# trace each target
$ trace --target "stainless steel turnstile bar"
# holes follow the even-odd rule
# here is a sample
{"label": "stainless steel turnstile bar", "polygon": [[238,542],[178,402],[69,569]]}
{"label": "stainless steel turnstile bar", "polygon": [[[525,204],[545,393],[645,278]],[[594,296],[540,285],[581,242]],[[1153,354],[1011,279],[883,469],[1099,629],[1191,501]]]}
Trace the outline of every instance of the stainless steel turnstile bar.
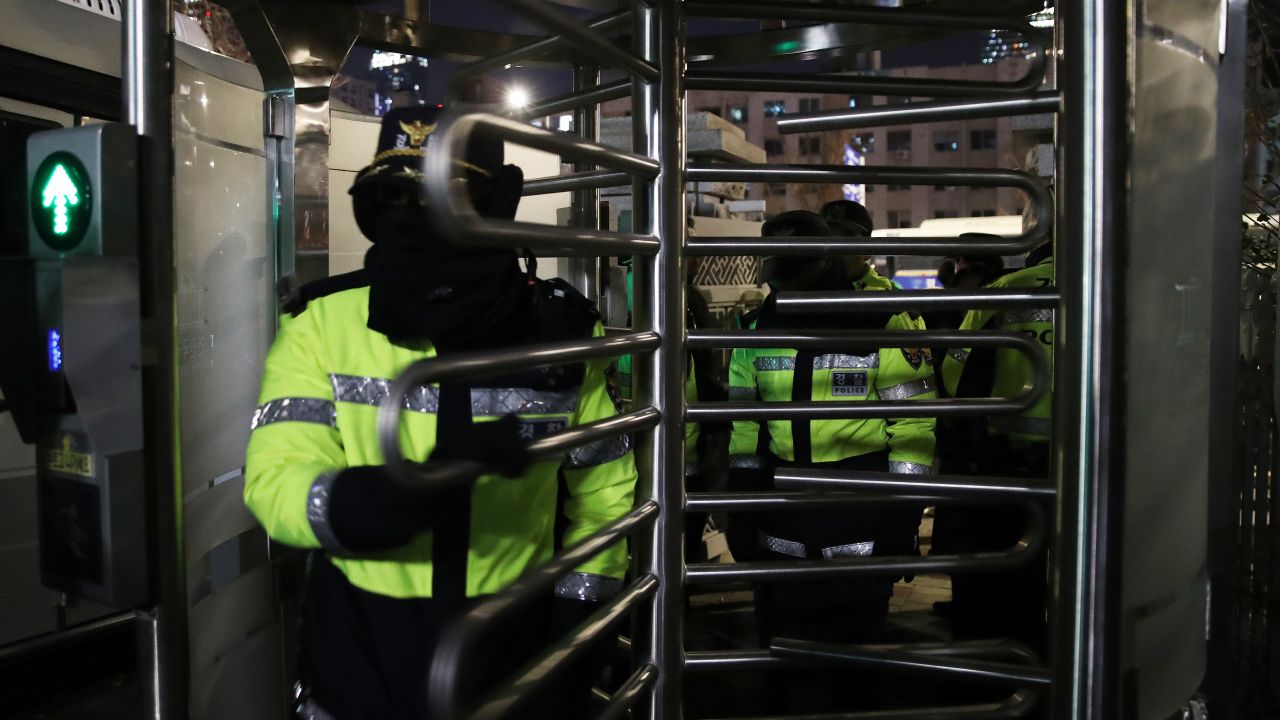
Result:
{"label": "stainless steel turnstile bar", "polygon": [[471,133],[481,129],[505,140],[577,160],[613,168],[643,179],[654,179],[660,168],[652,159],[590,142],[570,133],[554,132],[509,119],[477,113],[470,113],[443,120],[437,134],[439,145],[446,150],[428,154],[424,167],[425,182],[432,187],[449,188],[449,192],[428,193],[428,207],[441,221],[438,225],[452,241],[499,247],[546,248],[591,255],[608,254],[631,254],[646,255],[658,252],[658,238],[652,234],[621,233],[582,228],[563,228],[526,222],[483,220],[471,206],[465,185],[453,181],[457,169],[453,159],[464,156],[466,144]]}
{"label": "stainless steel turnstile bar", "polygon": [[[996,414],[1015,414],[1030,410],[1049,388],[1049,363],[1036,341],[1020,333],[1006,332],[969,333],[921,331],[836,331],[797,333],[728,330],[690,333],[690,347],[780,347],[838,349],[863,347],[892,348],[927,346],[977,347],[1003,347],[1017,350],[1031,361],[1033,384],[1014,398],[991,398],[888,401],[824,401],[692,403],[686,408],[685,420],[752,420],[923,417],[959,417]],[[869,302],[853,304],[856,309],[901,310],[918,306],[930,308],[930,299],[919,294],[942,294],[938,291],[901,291],[892,293],[848,293]],[[990,291],[961,292],[941,307],[981,307],[1002,302],[1001,296],[989,296]],[[1013,295],[1002,299],[1012,307],[1037,306],[1057,297],[1036,291],[1014,291]],[[833,302],[848,300],[845,293],[795,293],[794,295],[818,295]],[[821,302],[814,300],[800,306],[808,310],[842,311],[840,307],[828,307]],[[778,302],[781,311],[787,294],[781,293]]]}
{"label": "stainless steel turnstile bar", "polygon": [[[562,34],[545,37],[524,45],[462,66],[453,73],[448,82],[448,92],[450,97],[456,97],[459,86],[463,83],[494,71],[502,70],[520,62],[560,48],[566,44],[572,44],[571,40]],[[607,14],[586,23],[588,29],[599,32],[606,32],[630,26],[630,10],[622,10]]]}
{"label": "stainless steel turnstile bar", "polygon": [[530,196],[580,190],[623,186],[630,183],[630,177],[627,173],[605,170],[592,170],[562,175],[525,180],[523,196]]}
{"label": "stainless steel turnstile bar", "polygon": [[[732,582],[781,582],[839,578],[893,577],[908,574],[943,573],[977,573],[1012,569],[1024,565],[1034,559],[1045,545],[1048,529],[1044,511],[1037,502],[1024,502],[1029,524],[1022,539],[1003,551],[977,553],[972,555],[880,556],[847,559],[779,561],[763,562],[756,561],[726,564],[716,563],[693,563],[686,566],[685,581],[690,585]],[[780,509],[762,503],[749,509],[762,512]]]}
{"label": "stainless steel turnstile bar", "polygon": [[[814,313],[908,311],[987,309],[1035,311],[1040,309],[1047,313],[1056,308],[1061,298],[1059,291],[1053,288],[1018,289],[1014,288],[977,290],[904,290],[890,294],[847,291],[779,292],[777,303],[779,312]],[[957,345],[968,347],[967,341],[959,340]],[[936,343],[930,337],[927,342]]]}
{"label": "stainless steel turnstile bar", "polygon": [[[380,446],[387,469],[397,480],[408,485],[425,483],[443,490],[472,480],[481,468],[477,464],[461,461],[438,467],[427,467],[405,458],[399,446],[399,419],[409,395],[427,384],[465,377],[479,377],[515,370],[564,364],[605,357],[614,357],[659,346],[660,339],[654,332],[645,332],[613,337],[595,338],[569,343],[544,343],[499,351],[467,353],[441,358],[429,358],[412,363],[394,382],[380,404],[377,425]],[[652,408],[643,408],[634,412],[562,431],[540,439],[527,447],[536,456],[550,455],[593,442],[649,427],[661,420],[658,411]]]}
{"label": "stainless steel turnstile bar", "polygon": [[1047,668],[989,661],[953,658],[942,660],[914,653],[777,637],[770,644],[770,652],[781,656],[828,661],[838,666],[887,668],[912,671],[920,673],[959,677],[977,682],[1030,687],[1047,687],[1052,680]]}
{"label": "stainless steel turnstile bar", "polygon": [[1052,498],[1056,493],[1056,487],[1044,480],[1037,481],[1003,477],[933,475],[908,475],[889,473],[815,469],[779,468],[774,473],[774,484],[781,489],[874,491],[881,492],[902,492],[917,491],[921,493],[949,497],[972,497],[984,500],[1039,497]]}
{"label": "stainless steel turnstile bar", "polygon": [[548,677],[548,672],[566,655],[576,654],[610,628],[616,620],[654,592],[657,580],[651,575],[641,576],[622,593],[606,603],[568,638],[517,673],[522,681],[511,685],[492,697],[483,699],[461,698],[458,694],[460,674],[467,672],[467,652],[472,649],[483,629],[490,623],[518,612],[549,593],[561,577],[588,560],[655,522],[660,512],[657,504],[649,500],[583,541],[564,550],[551,560],[527,573],[503,592],[481,602],[450,627],[441,639],[429,681],[429,697],[434,716],[448,720],[467,718],[499,718],[518,708],[519,702]]}
{"label": "stainless steel turnstile bar", "polygon": [[[642,403],[649,402],[662,413],[662,422],[643,437],[639,459],[644,468],[639,496],[653,498],[663,510],[646,547],[640,548],[637,572],[652,574],[660,580],[643,635],[635,638],[638,662],[652,663],[658,670],[651,701],[640,709],[640,716],[652,720],[679,720],[682,716],[681,656],[683,652],[685,597],[681,579],[684,562],[684,388],[687,375],[686,334],[686,286],[684,251],[686,237],[685,60],[685,21],[682,3],[665,0],[648,7],[633,6],[642,21],[636,25],[643,57],[662,71],[657,83],[635,84],[634,95],[640,102],[633,109],[634,139],[648,142],[649,155],[660,162],[662,171],[648,192],[647,214],[632,221],[646,220],[662,244],[656,256],[636,262],[634,318],[637,328],[654,330],[662,337],[662,346],[650,355],[636,355],[635,397]],[[639,119],[642,112],[648,119],[643,124]],[[647,129],[647,138],[638,134]]]}
{"label": "stainless steel turnstile bar", "polygon": [[1019,236],[1012,238],[872,238],[792,237],[786,239],[751,237],[691,238],[688,244],[690,255],[811,255],[820,253],[863,254],[946,255],[973,253],[1010,255],[1029,252],[1050,237],[1053,202],[1048,190],[1040,180],[1024,172],[997,169],[977,170],[964,168],[856,167],[840,165],[785,165],[751,166],[720,164],[690,164],[687,175],[690,182],[722,182],[855,183],[983,187],[1012,187],[1024,192],[1035,211],[1036,222]]}
{"label": "stainless steel turnstile bar", "polygon": [[498,0],[503,4],[563,37],[578,50],[605,64],[626,71],[631,75],[650,83],[659,80],[659,69],[652,63],[636,56],[609,41],[574,18],[556,10],[548,3],[538,0]]}
{"label": "stainless steel turnstile bar", "polygon": [[867,490],[883,491],[883,488],[860,488],[861,492],[767,491],[759,492],[690,493],[686,500],[685,510],[692,512],[760,512],[818,510],[833,510],[846,507],[889,508],[905,505],[925,505],[945,502],[954,505],[979,504],[1022,504],[1025,496],[1009,495],[1001,497],[967,497],[944,487],[937,490],[925,487],[926,483],[920,482],[916,489],[919,493],[871,495]]}
{"label": "stainless steel turnstile bar", "polygon": [[609,101],[627,97],[631,91],[631,81],[626,79],[601,84],[589,89],[576,91],[560,96],[538,101],[523,109],[514,110],[509,113],[509,117],[528,118],[537,118],[549,116],[582,107],[594,106]]}
{"label": "stainless steel turnstile bar", "polygon": [[1027,96],[987,99],[972,99],[939,101],[924,103],[895,104],[835,110],[808,114],[782,115],[777,120],[778,131],[783,134],[803,133],[909,124],[1038,114],[1059,112],[1061,108],[1061,94],[1055,91],[1041,91]]}

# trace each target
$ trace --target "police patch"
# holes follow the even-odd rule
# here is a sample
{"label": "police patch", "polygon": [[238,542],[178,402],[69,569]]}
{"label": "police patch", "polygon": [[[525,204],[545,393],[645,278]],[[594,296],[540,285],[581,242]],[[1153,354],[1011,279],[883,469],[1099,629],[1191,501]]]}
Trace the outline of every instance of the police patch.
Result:
{"label": "police patch", "polygon": [[919,370],[926,361],[931,364],[932,360],[931,355],[931,350],[928,348],[902,348],[902,353],[907,362],[915,369]]}
{"label": "police patch", "polygon": [[868,393],[867,372],[862,371],[854,372],[832,372],[832,397],[865,397]]}

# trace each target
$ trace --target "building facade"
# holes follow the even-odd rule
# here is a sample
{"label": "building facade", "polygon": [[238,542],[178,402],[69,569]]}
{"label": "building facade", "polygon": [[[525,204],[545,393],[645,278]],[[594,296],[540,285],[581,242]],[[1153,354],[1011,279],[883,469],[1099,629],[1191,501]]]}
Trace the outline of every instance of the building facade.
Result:
{"label": "building facade", "polygon": [[[1024,169],[1037,174],[1035,148],[1051,142],[1052,124],[1031,118],[996,118],[804,134],[781,134],[777,125],[781,115],[808,113],[910,100],[870,95],[827,95],[693,90],[688,93],[688,112],[713,112],[745,130],[747,141],[765,148],[769,164],[849,164],[861,162],[869,166],[906,167],[1006,168]],[[768,216],[790,209],[818,210],[827,201],[843,198],[860,199],[868,206],[877,228],[916,227],[926,219],[1020,214],[1026,200],[1020,192],[1009,188],[983,188],[882,185],[854,186],[808,184],[756,183],[748,187],[748,199],[765,200]],[[1028,65],[1020,58],[1007,58],[985,63],[976,58],[974,64],[940,67],[901,67],[874,73],[896,77],[1008,82],[1020,78]],[[629,101],[623,100],[602,107],[603,115],[624,115],[629,109]]]}

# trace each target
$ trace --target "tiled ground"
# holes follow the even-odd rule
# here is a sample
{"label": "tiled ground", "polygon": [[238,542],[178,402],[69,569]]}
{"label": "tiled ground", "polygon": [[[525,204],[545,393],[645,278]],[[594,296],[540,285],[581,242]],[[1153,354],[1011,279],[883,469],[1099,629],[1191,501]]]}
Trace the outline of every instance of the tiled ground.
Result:
{"label": "tiled ground", "polygon": [[[951,600],[951,589],[950,578],[944,575],[925,575],[915,577],[911,583],[899,582],[894,588],[894,593],[890,603],[890,612],[927,611],[931,610],[935,602]],[[930,549],[932,537],[933,519],[931,513],[923,519],[920,529],[920,541],[922,554],[927,554]]]}

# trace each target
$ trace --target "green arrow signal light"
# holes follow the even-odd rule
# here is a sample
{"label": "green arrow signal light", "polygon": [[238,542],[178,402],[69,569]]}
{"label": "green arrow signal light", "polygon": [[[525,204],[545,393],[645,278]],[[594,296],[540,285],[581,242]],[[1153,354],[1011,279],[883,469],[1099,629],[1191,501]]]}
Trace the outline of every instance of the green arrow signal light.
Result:
{"label": "green arrow signal light", "polygon": [[56,151],[45,157],[31,177],[29,210],[33,227],[39,239],[48,247],[60,253],[71,252],[81,244],[92,223],[93,191],[90,175],[81,161],[69,151]]}
{"label": "green arrow signal light", "polygon": [[42,204],[44,208],[54,207],[53,232],[57,235],[66,235],[70,228],[67,205],[79,205],[79,191],[71,180],[65,166],[60,163],[55,166],[52,174],[42,192],[43,200]]}

